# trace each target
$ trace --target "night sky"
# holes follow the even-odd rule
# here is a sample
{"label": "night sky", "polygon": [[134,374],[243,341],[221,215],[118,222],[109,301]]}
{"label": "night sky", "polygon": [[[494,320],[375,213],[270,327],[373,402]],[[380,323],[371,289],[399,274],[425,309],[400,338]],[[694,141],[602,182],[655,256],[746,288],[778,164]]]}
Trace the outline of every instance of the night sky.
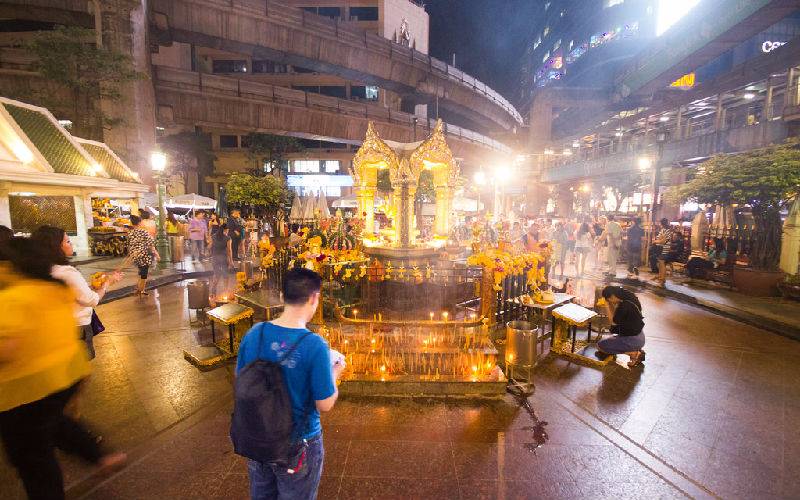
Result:
{"label": "night sky", "polygon": [[456,52],[456,67],[488,84],[512,102],[516,102],[519,94],[518,83],[522,57],[532,29],[532,18],[540,0],[426,0],[425,5],[430,17],[430,55],[452,64],[452,53]]}

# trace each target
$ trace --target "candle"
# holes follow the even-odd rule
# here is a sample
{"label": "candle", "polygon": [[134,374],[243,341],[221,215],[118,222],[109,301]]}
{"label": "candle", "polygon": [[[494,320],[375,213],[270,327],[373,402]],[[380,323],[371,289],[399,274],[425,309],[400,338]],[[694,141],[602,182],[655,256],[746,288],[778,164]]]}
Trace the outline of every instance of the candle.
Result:
{"label": "candle", "polygon": [[357,319],[358,311],[357,309],[353,309],[353,315],[354,319]]}
{"label": "candle", "polygon": [[378,313],[378,320],[381,321],[382,321],[382,313]]}
{"label": "candle", "polygon": [[446,311],[442,312],[442,317],[444,321],[447,321],[448,319],[448,313],[449,312]]}
{"label": "candle", "polygon": [[434,318],[434,313],[432,312],[429,313],[430,319],[432,322]]}

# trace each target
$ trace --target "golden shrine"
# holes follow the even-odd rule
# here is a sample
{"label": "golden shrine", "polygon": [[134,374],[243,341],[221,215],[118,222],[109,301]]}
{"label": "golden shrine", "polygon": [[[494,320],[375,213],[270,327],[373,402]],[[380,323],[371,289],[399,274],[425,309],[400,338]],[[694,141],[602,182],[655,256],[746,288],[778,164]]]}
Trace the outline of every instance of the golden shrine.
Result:
{"label": "golden shrine", "polygon": [[[388,143],[380,138],[372,122],[368,124],[365,140],[354,157],[352,171],[359,212],[365,220],[365,252],[372,255],[398,258],[434,255],[436,248],[444,245],[450,231],[450,213],[456,181],[459,175],[459,168],[445,139],[442,120],[438,120],[428,139],[418,143]],[[419,242],[414,213],[414,201],[420,174],[425,169],[432,171],[436,206],[432,242]],[[393,193],[392,213],[395,214],[389,241],[376,238],[374,227],[375,197],[377,191],[378,171],[388,169]]]}

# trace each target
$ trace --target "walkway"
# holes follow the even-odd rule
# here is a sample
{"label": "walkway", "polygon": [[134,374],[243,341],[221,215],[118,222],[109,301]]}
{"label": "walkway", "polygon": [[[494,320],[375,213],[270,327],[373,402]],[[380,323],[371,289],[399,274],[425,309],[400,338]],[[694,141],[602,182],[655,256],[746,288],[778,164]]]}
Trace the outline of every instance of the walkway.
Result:
{"label": "walkway", "polygon": [[[539,367],[531,403],[549,438],[538,450],[532,435],[536,422],[510,397],[498,402],[344,399],[323,419],[327,456],[319,498],[667,498],[720,496],[726,498],[798,498],[800,492],[800,343],[666,297],[643,292],[648,358],[643,369],[631,370],[615,363],[600,371],[553,358]],[[231,380],[230,366],[202,373],[182,359],[182,347],[208,340],[208,330],[189,323],[184,285],[172,284],[144,299],[126,298],[101,306],[98,311],[109,330],[97,339],[98,355],[82,406],[84,416],[112,445],[132,452],[129,466],[110,478],[95,478],[88,468],[69,459],[64,461],[71,498],[248,498],[245,462],[233,454],[228,439]],[[0,463],[1,498],[21,498],[12,472]],[[581,282],[581,289],[590,290],[594,283]]]}

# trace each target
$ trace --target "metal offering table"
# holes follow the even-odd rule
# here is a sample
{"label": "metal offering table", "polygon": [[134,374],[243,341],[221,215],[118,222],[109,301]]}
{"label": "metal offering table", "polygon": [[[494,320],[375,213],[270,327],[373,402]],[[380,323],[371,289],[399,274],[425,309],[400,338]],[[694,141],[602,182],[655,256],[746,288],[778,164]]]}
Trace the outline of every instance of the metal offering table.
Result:
{"label": "metal offering table", "polygon": [[235,346],[234,342],[235,336],[235,329],[239,322],[249,318],[252,327],[253,323],[254,309],[237,303],[228,303],[208,311],[207,316],[211,321],[212,342],[216,343],[216,338],[215,323],[219,323],[228,327],[229,337],[229,346],[231,355],[235,354]]}
{"label": "metal offering table", "polygon": [[262,288],[254,291],[239,293],[235,294],[239,303],[257,310],[263,311],[265,319],[268,321],[272,320],[275,312],[279,312],[283,308],[284,304],[280,294],[277,290],[266,288]]}
{"label": "metal offering table", "polygon": [[[551,303],[542,303],[536,302],[526,303],[522,301],[522,297],[518,297],[512,300],[524,307],[528,308],[530,321],[534,322],[534,316],[539,315],[544,320],[547,313],[564,304],[572,302],[576,297],[573,295],[562,293],[554,293],[554,301]],[[551,334],[555,329],[555,318],[551,315]]]}
{"label": "metal offering table", "polygon": [[[573,303],[563,305],[553,310],[552,314],[557,325],[553,335],[553,341],[551,350],[561,356],[577,360],[594,366],[603,366],[612,360],[611,356],[604,361],[599,361],[591,355],[590,348],[592,329],[592,320],[599,316],[597,312]],[[587,335],[586,346],[576,353],[576,336],[578,327],[587,329]],[[566,332],[566,336],[558,335],[561,331]],[[569,341],[569,349],[566,348]],[[571,341],[567,340],[571,337]]]}

